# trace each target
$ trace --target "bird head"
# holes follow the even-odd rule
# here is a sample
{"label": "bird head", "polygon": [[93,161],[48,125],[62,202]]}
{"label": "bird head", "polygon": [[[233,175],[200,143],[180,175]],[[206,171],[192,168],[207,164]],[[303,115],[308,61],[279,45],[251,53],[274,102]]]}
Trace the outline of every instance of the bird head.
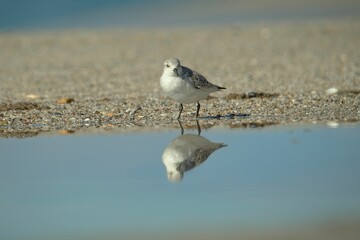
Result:
{"label": "bird head", "polygon": [[164,72],[169,73],[167,74],[172,75],[179,76],[180,68],[181,68],[180,61],[176,58],[170,58],[164,62]]}
{"label": "bird head", "polygon": [[180,182],[183,178],[184,173],[180,171],[167,171],[167,176],[169,181],[172,182]]}

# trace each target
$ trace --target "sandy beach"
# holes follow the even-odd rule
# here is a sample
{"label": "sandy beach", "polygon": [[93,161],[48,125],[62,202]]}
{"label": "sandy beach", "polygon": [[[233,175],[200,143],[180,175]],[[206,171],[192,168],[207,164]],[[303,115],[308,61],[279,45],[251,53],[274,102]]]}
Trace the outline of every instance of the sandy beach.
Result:
{"label": "sandy beach", "polygon": [[[118,28],[83,30],[32,31],[24,32],[0,32],[0,137],[35,135],[45,131],[59,131],[72,132],[85,128],[95,128],[129,130],[178,128],[176,117],[178,113],[178,104],[162,95],[159,83],[163,61],[170,57],[178,57],[182,63],[202,73],[210,81],[228,89],[212,95],[207,101],[201,101],[200,120],[203,129],[214,126],[243,127],[295,123],[306,124],[331,122],[336,123],[360,122],[360,19],[335,19],[326,21],[276,22],[221,26],[132,29]],[[194,120],[196,104],[185,105],[182,120],[186,127],[197,127]]]}

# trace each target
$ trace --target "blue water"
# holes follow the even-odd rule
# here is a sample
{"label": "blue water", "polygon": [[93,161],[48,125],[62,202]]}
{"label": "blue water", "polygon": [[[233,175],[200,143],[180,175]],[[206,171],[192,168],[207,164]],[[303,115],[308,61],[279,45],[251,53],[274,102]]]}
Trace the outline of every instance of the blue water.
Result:
{"label": "blue water", "polygon": [[[177,130],[163,132],[116,135],[93,135],[45,136],[23,139],[0,139],[0,239],[76,239],[107,235],[124,237],[149,232],[160,234],[164,232],[175,232],[184,229],[210,229],[230,232],[241,229],[269,229],[315,225],[333,219],[360,218],[360,127],[330,129],[325,127],[248,129],[228,130],[203,130],[201,136],[211,142],[224,143],[228,145],[215,151],[202,164],[184,173],[182,181],[175,183],[169,181],[161,157],[165,149],[181,132]],[[197,134],[186,129],[184,134]]]}
{"label": "blue water", "polygon": [[213,1],[199,0],[195,1],[187,0],[178,1],[174,0],[154,0],[150,1],[142,0],[79,0],[75,1],[65,0],[4,0],[0,1],[0,31],[52,29],[81,28],[126,27],[139,26],[143,27],[172,26],[184,26],[217,24],[224,25],[252,22],[308,20],[313,19],[345,18],[358,17],[360,12],[360,4],[353,1],[340,1],[336,3],[318,0],[314,3],[297,1],[295,5],[288,1],[274,1],[270,5],[269,1],[244,1],[244,4],[231,7],[231,1]]}

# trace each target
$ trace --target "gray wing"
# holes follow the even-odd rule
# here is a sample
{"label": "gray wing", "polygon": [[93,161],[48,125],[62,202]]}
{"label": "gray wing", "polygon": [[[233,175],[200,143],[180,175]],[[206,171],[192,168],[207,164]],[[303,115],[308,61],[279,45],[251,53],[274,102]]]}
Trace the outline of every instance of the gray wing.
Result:
{"label": "gray wing", "polygon": [[214,145],[216,146],[201,148],[197,149],[186,159],[179,164],[178,169],[184,167],[185,171],[188,171],[196,167],[197,167],[206,161],[211,154],[215,151],[223,147],[226,147],[227,145],[220,143],[218,143]]}
{"label": "gray wing", "polygon": [[195,88],[200,89],[204,89],[215,88],[220,89],[220,87],[211,83],[202,75],[201,74],[186,67],[182,66],[183,70],[182,78],[192,85]]}
{"label": "gray wing", "polygon": [[180,164],[181,165],[185,166],[185,171],[188,171],[200,165],[208,159],[208,157],[217,149],[198,149],[187,159]]}

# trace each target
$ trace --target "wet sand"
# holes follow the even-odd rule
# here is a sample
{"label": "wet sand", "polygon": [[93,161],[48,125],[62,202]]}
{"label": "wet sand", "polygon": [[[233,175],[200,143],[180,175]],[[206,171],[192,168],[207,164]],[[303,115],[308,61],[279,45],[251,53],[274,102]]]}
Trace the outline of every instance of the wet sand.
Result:
{"label": "wet sand", "polygon": [[[36,135],[40,132],[57,130],[66,134],[86,128],[90,129],[99,128],[107,130],[155,130],[179,127],[176,117],[178,113],[178,104],[162,95],[159,83],[163,61],[170,57],[178,57],[182,63],[204,74],[210,81],[228,89],[212,95],[207,101],[201,101],[200,122],[203,129],[215,126],[240,127],[251,127],[295,123],[306,124],[332,122],[333,124],[360,121],[360,63],[360,19],[345,19],[326,21],[279,22],[223,26],[189,27],[146,29],[118,29],[23,32],[0,32],[0,136],[4,137]],[[184,105],[182,120],[185,128],[197,126],[194,120],[196,104]]]}

